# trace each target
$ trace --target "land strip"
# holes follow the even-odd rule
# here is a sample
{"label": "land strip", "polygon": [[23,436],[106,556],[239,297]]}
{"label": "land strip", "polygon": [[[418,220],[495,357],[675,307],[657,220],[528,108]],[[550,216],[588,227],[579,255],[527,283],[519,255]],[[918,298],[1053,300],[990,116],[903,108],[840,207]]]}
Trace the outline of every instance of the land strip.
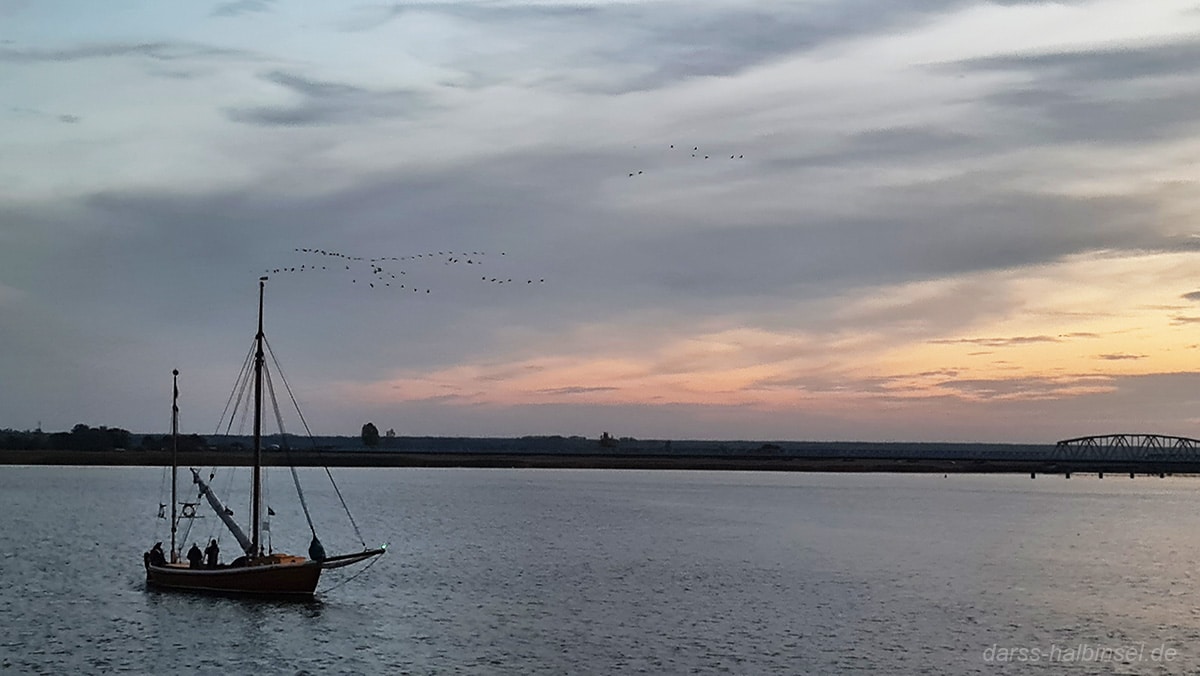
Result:
{"label": "land strip", "polygon": [[[605,453],[581,454],[530,453],[410,452],[351,450],[330,451],[264,451],[264,464],[269,466],[338,467],[514,468],[569,469],[653,469],[812,472],[969,473],[1062,474],[1070,473],[1141,474],[1200,474],[1200,462],[1182,461],[1076,461],[1025,459],[960,459],[905,457],[816,457],[738,454],[703,455],[661,454],[640,455]],[[132,466],[170,466],[171,454],[165,451],[127,450],[121,451],[0,450],[0,464],[17,465]],[[180,453],[180,466],[251,466],[252,454],[248,451],[191,451]]]}

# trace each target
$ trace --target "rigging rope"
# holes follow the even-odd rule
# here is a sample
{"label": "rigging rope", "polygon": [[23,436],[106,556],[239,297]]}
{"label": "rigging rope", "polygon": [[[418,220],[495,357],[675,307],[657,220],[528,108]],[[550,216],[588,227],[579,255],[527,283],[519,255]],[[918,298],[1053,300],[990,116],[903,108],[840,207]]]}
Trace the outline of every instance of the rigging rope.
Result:
{"label": "rigging rope", "polygon": [[272,406],[274,411],[281,438],[281,445],[287,457],[292,476],[300,501],[306,520],[314,537],[317,536],[295,466],[291,461],[290,450],[279,407],[272,379],[265,363],[263,371]]}
{"label": "rigging rope", "polygon": [[[292,391],[277,357],[271,348],[269,343],[264,336],[264,343],[273,363],[278,371],[285,388],[310,441],[314,450],[320,458],[321,453]],[[361,544],[366,548],[366,543],[356,522],[346,503],[344,498],[327,465],[323,467],[348,518]],[[293,464],[293,476],[296,476]],[[275,411],[278,417],[278,410]]]}
{"label": "rigging rope", "polygon": [[344,585],[352,581],[369,570],[372,566],[383,558],[382,556],[376,556],[365,566],[356,573],[348,578],[330,587],[318,591],[321,593],[327,593]]}
{"label": "rigging rope", "polygon": [[[249,368],[256,346],[252,343],[250,350],[244,360],[239,375],[234,384],[233,390],[218,421],[215,433],[219,434],[221,424],[225,419],[226,414],[230,413],[226,433],[228,435],[233,423],[234,414],[229,411],[232,403],[234,413],[241,408],[242,399],[249,381]],[[245,412],[243,408],[243,423],[245,418]],[[236,404],[234,402],[236,394]]]}
{"label": "rigging rope", "polygon": [[[215,433],[220,435],[222,423],[226,423],[225,434],[230,434],[239,409],[241,413],[239,432],[243,430],[250,410],[248,393],[253,382],[253,364],[257,340],[251,346],[243,362],[240,374],[235,383],[217,424]],[[268,363],[263,361],[263,374],[281,438],[281,446],[285,452],[304,515],[315,540],[317,536],[304,493],[291,454],[284,425]],[[277,357],[264,336],[263,342],[296,412],[314,451],[322,458],[321,452],[303,414]],[[323,468],[362,546],[366,548],[365,540],[329,468],[326,464]],[[194,519],[187,519],[187,524],[179,544],[181,548],[189,536]],[[228,480],[232,480],[232,471],[228,476]]]}

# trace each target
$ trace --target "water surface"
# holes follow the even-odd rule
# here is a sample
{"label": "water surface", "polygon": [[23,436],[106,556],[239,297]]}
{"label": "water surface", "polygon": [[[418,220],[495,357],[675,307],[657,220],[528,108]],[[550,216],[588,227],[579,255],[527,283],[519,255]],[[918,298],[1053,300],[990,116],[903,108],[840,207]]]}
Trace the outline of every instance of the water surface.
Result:
{"label": "water surface", "polygon": [[[979,476],[778,474],[751,472],[367,469],[338,471],[335,475],[368,545],[389,542],[389,553],[361,576],[326,574],[317,600],[310,603],[257,602],[147,591],[140,556],[156,540],[166,540],[165,523],[154,518],[167,486],[158,468],[6,467],[0,475],[0,672],[11,673],[458,673],[462,674],[587,673],[1175,673],[1200,671],[1200,623],[1191,586],[1200,547],[1196,479]],[[322,540],[331,553],[362,548],[322,470],[300,471]],[[276,470],[271,481],[274,548],[303,554],[309,535],[286,473]],[[216,518],[195,520],[186,544],[220,534]],[[245,475],[218,477],[213,487],[232,495],[246,483]],[[221,533],[224,560],[233,557],[234,540]]]}

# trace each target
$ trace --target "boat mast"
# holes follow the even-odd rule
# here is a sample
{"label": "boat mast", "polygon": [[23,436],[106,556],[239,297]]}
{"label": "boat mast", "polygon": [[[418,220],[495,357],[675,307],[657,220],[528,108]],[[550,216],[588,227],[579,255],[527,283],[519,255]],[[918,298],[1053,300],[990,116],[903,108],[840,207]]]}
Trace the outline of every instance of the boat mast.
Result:
{"label": "boat mast", "polygon": [[173,369],[173,376],[172,434],[172,481],[171,504],[171,530],[170,561],[175,564],[178,560],[176,542],[177,520],[177,483],[178,453],[178,388],[177,381],[179,373],[178,369]]}
{"label": "boat mast", "polygon": [[254,451],[252,509],[252,534],[253,556],[262,555],[260,534],[261,524],[261,472],[262,458],[261,435],[262,399],[262,385],[264,360],[263,303],[265,283],[268,277],[264,276],[260,278],[260,291],[258,315],[258,328],[256,336],[255,372],[255,402],[253,443]]}

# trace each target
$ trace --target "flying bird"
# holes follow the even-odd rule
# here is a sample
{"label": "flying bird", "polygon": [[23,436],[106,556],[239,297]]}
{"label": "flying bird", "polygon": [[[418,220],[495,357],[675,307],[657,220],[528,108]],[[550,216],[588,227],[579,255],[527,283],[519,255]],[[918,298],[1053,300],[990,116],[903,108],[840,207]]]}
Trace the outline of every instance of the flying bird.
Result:
{"label": "flying bird", "polygon": [[[341,258],[345,263],[342,270],[304,263],[297,267],[270,268],[266,271],[313,274],[323,272],[337,274],[337,272],[352,271],[351,283],[357,286],[358,276],[365,276],[364,282],[368,288],[380,292],[391,287],[390,280],[398,279],[397,275],[407,275],[411,270],[390,268],[386,265],[388,261],[410,261],[416,265],[423,265],[425,260],[432,264],[436,254],[444,266],[457,265],[481,265],[486,254],[485,250],[457,253],[445,250],[424,252],[408,256],[392,257],[362,257],[331,250],[303,247],[293,248],[295,253]],[[513,278],[491,277],[490,282],[497,284],[513,283]],[[422,290],[417,287],[398,283],[398,290],[410,289],[415,294]],[[426,294],[432,294],[432,287],[423,289]],[[481,281],[489,281],[488,276],[481,276]],[[533,279],[527,279],[527,284],[533,284]],[[500,256],[507,256],[507,252],[500,252]],[[419,274],[418,270],[412,269],[413,274]],[[635,175],[643,173],[639,170]]]}

